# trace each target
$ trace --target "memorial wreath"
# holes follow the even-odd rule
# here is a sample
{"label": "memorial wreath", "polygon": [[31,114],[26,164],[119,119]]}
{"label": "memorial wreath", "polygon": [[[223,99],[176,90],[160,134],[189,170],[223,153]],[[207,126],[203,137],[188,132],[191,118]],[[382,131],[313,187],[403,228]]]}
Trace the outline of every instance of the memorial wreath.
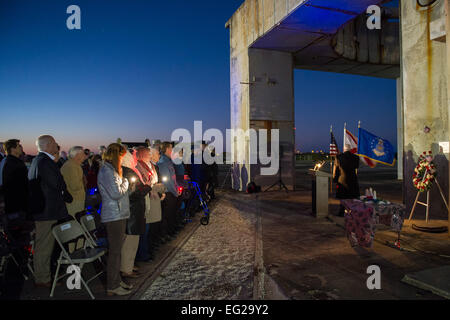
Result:
{"label": "memorial wreath", "polygon": [[435,166],[433,162],[432,152],[430,150],[427,155],[425,151],[419,158],[418,164],[414,171],[413,178],[413,182],[415,187],[419,192],[423,192],[427,191],[431,188],[434,181],[436,177],[436,171]]}

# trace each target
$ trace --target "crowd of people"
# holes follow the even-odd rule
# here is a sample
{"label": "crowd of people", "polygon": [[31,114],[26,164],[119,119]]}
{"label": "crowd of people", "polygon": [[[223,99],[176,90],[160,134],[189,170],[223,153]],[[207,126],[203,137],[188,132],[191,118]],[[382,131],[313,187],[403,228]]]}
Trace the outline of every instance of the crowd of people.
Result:
{"label": "crowd of people", "polygon": [[[126,295],[131,293],[132,286],[125,279],[136,278],[142,276],[136,262],[148,263],[152,261],[158,248],[164,243],[173,239],[186,224],[187,201],[182,195],[184,190],[188,189],[187,180],[196,181],[207,200],[214,198],[214,189],[217,185],[217,165],[196,164],[188,165],[174,163],[173,143],[168,142],[149,144],[131,148],[121,143],[112,143],[108,147],[100,146],[98,155],[80,146],[73,146],[67,153],[61,150],[54,138],[49,135],[42,135],[35,140],[38,153],[32,160],[28,169],[24,161],[23,147],[18,139],[12,139],[0,144],[0,189],[4,204],[4,214],[20,214],[26,221],[34,221],[35,232],[33,262],[35,287],[51,288],[52,276],[51,266],[55,248],[55,240],[52,234],[52,227],[69,219],[78,219],[90,209],[90,197],[97,193],[99,200],[97,205],[100,221],[105,230],[108,250],[106,273],[106,290],[108,295]],[[83,243],[71,243],[68,251],[72,252],[82,247]],[[181,152],[174,157],[184,157]],[[208,146],[203,142],[202,151]],[[188,211],[195,215],[195,211]]]}

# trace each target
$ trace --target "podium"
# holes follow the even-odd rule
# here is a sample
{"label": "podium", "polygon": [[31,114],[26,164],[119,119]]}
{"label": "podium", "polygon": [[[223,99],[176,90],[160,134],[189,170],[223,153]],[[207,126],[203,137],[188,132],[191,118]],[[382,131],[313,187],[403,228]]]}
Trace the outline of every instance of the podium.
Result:
{"label": "podium", "polygon": [[328,216],[329,210],[328,199],[329,201],[329,180],[332,176],[332,174],[321,171],[316,171],[310,168],[310,173],[313,177],[312,182],[312,207],[313,215],[317,218],[323,218]]}

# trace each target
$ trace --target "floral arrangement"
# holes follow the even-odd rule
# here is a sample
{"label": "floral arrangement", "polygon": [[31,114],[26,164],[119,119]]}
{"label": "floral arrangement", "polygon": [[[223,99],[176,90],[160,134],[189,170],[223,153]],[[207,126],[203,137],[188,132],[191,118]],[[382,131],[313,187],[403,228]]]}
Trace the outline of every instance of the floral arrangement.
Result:
{"label": "floral arrangement", "polygon": [[423,192],[427,191],[431,188],[434,181],[436,177],[436,170],[433,161],[432,151],[427,152],[424,152],[419,158],[418,164],[414,170],[413,181],[414,185],[419,192]]}

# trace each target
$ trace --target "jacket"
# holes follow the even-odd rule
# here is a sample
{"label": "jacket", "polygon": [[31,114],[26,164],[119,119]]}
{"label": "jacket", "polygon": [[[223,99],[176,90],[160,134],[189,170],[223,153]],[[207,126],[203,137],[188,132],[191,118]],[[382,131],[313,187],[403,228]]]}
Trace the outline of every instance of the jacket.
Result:
{"label": "jacket", "polygon": [[[176,175],[174,165],[171,159],[166,156],[165,154],[161,155],[160,159],[157,164],[159,169],[159,180],[163,182],[169,192],[170,192],[176,197],[178,197],[178,185],[176,179]],[[166,177],[165,182],[163,178],[163,177]]]}
{"label": "jacket", "polygon": [[75,214],[84,210],[85,208],[85,201],[86,195],[83,178],[83,172],[81,166],[71,159],[70,159],[65,162],[60,170],[62,174],[68,189],[73,198],[72,203],[66,204],[68,212],[71,216],[75,216]]}
{"label": "jacket", "polygon": [[[148,197],[148,201],[146,198],[146,223],[154,223],[162,221],[162,215],[161,202],[159,193],[165,193],[165,186],[159,183],[152,186],[152,190]],[[140,172],[145,182],[147,182],[150,177],[149,172],[152,171],[147,164],[139,160],[136,167]],[[156,175],[154,181],[158,181],[157,167],[151,164],[154,168],[152,175]]]}
{"label": "jacket", "polygon": [[[135,187],[134,191],[129,190],[130,216],[127,221],[126,234],[131,235],[141,235],[145,234],[145,226],[146,222],[145,215],[145,198],[152,189],[151,187],[142,183],[138,175],[131,169],[126,167],[122,167],[123,172],[123,176],[130,182],[130,190],[133,183]],[[135,182],[131,182],[134,177]]]}
{"label": "jacket", "polygon": [[[34,221],[41,221],[60,220],[68,217],[68,212],[64,201],[71,202],[72,198],[67,190],[67,187],[56,163],[45,154],[41,152],[33,159],[28,173],[28,177],[30,185],[30,193],[32,197],[30,201],[37,201],[36,193],[42,193],[38,196],[42,202],[42,209],[37,212],[32,212]],[[34,203],[29,202],[30,206],[36,205]],[[35,187],[31,188],[32,183]]]}
{"label": "jacket", "polygon": [[3,171],[3,184],[5,207],[5,213],[27,212],[28,208],[28,171],[23,161],[16,157],[11,155],[8,155],[5,160]]}
{"label": "jacket", "polygon": [[106,161],[103,166],[100,168],[98,176],[98,188],[102,198],[101,221],[104,223],[126,219],[130,218],[130,209],[128,191],[129,183],[126,178],[122,179],[111,164]]}

